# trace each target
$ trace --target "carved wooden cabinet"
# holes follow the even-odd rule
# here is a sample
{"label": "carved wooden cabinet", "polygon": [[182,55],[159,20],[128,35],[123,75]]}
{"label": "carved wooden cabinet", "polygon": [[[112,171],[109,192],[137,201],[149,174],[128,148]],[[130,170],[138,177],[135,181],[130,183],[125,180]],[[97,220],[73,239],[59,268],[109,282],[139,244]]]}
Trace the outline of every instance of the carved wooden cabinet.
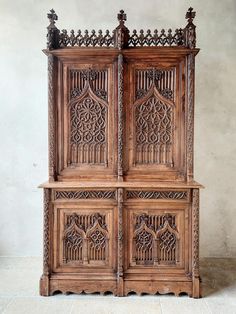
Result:
{"label": "carved wooden cabinet", "polygon": [[118,15],[119,26],[111,33],[99,31],[90,33],[59,31],[55,24],[57,16],[52,9],[48,15],[50,22],[48,29],[48,46],[44,52],[48,56],[49,104],[49,181],[41,185],[44,190],[44,268],[40,283],[40,295],[52,295],[55,291],[68,292],[110,292],[119,296],[124,296],[131,292],[156,294],[161,293],[187,294],[194,297],[200,297],[199,274],[199,190],[202,186],[193,180],[194,79],[194,61],[199,49],[195,48],[196,38],[194,20],[195,12],[190,8],[186,14],[187,26],[174,32],[170,30],[130,32],[125,25],[126,16],[122,9]]}

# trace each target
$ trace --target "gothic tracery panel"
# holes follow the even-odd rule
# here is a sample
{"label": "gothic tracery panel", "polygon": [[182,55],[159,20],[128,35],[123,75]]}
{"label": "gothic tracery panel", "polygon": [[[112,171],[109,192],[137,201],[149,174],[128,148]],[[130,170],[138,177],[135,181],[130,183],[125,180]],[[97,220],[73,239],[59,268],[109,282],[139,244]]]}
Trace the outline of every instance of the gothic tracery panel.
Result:
{"label": "gothic tracery panel", "polygon": [[173,134],[173,111],[171,105],[168,104],[159,99],[154,95],[154,94],[143,102],[137,104],[135,110],[135,140],[136,144],[135,161],[138,164],[162,164],[170,166],[173,166],[172,154]]}
{"label": "gothic tracery panel", "polygon": [[66,216],[65,226],[63,240],[63,262],[66,263],[74,262],[84,264],[88,264],[92,261],[98,262],[101,261],[105,264],[108,260],[108,246],[109,240],[108,231],[106,223],[106,216],[98,213],[93,214],[89,215],[82,215],[75,213]]}
{"label": "gothic tracery panel", "polygon": [[70,159],[69,164],[95,164],[107,166],[107,136],[108,114],[108,70],[97,70],[88,68],[90,69],[77,69],[70,70],[70,93],[69,98],[70,128],[70,146],[69,151]]}
{"label": "gothic tracery panel", "polygon": [[176,218],[175,215],[168,214],[160,215],[155,215],[141,214],[134,216],[134,228],[132,250],[132,265],[147,265],[170,264],[176,264],[179,259],[179,236],[175,222]]}

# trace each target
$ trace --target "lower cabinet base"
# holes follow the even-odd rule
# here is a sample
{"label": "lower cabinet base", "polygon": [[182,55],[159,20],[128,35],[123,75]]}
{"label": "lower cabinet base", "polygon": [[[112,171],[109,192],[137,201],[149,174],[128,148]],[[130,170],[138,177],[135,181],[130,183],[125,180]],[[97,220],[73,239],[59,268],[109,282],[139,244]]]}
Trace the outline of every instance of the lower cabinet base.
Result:
{"label": "lower cabinet base", "polygon": [[137,295],[148,294],[152,295],[159,294],[165,294],[172,293],[176,296],[179,296],[181,294],[186,294],[190,296],[190,297],[199,298],[201,297],[200,292],[200,285],[199,278],[195,278],[192,283],[192,281],[160,281],[154,280],[150,281],[130,280],[123,280],[123,288],[120,281],[118,284],[116,280],[96,280],[66,279],[50,279],[46,276],[42,276],[40,280],[40,294],[43,296],[51,296],[56,292],[60,292],[64,294],[75,293],[79,294],[82,293],[99,293],[103,295],[107,293],[112,293],[116,296],[126,296],[130,293],[136,293]]}

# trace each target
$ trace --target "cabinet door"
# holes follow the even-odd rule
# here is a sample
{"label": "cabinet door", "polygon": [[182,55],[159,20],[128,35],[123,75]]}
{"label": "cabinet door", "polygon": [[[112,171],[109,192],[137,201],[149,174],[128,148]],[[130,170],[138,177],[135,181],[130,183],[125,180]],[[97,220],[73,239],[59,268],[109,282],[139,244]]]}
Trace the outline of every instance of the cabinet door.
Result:
{"label": "cabinet door", "polygon": [[[189,223],[188,217],[189,213],[189,206],[187,202],[188,193],[181,191],[145,191],[137,190],[135,191],[127,191],[126,195],[127,197],[125,209],[125,226],[126,234],[125,238],[126,244],[126,263],[125,268],[127,273],[133,274],[143,272],[156,274],[167,273],[176,273],[183,274],[187,273],[189,268],[188,261],[189,253],[188,249]],[[172,195],[176,197],[182,197],[178,200],[171,199]],[[166,198],[170,197],[170,201],[161,198],[161,195]],[[160,201],[154,198],[160,196]]]}
{"label": "cabinet door", "polygon": [[77,178],[92,179],[102,179],[114,176],[115,172],[115,163],[116,145],[114,123],[114,108],[115,104],[114,89],[114,66],[112,60],[105,60],[90,58],[86,58],[81,56],[78,62],[67,61],[59,62],[60,84],[59,94],[58,127],[58,149],[60,153],[58,158],[59,179],[73,179]]}
{"label": "cabinet door", "polygon": [[[98,272],[99,268],[104,272],[112,273],[115,267],[115,240],[116,227],[114,223],[115,209],[115,205],[108,201],[99,200],[99,204],[96,200],[90,200],[86,199],[90,195],[96,198],[95,193],[103,193],[106,198],[108,191],[56,191],[58,199],[54,203],[54,261],[53,263],[55,272],[87,272],[85,271]],[[79,196],[83,197],[79,201],[74,198]],[[112,195],[116,192],[110,191]],[[63,201],[65,196],[66,202]]]}
{"label": "cabinet door", "polygon": [[151,60],[144,56],[143,60],[128,60],[125,83],[126,98],[126,178],[129,179],[153,180],[157,179],[164,180],[183,180],[184,176],[185,136],[184,102],[185,72],[185,67],[184,62],[176,60],[166,62],[161,58],[156,57]]}

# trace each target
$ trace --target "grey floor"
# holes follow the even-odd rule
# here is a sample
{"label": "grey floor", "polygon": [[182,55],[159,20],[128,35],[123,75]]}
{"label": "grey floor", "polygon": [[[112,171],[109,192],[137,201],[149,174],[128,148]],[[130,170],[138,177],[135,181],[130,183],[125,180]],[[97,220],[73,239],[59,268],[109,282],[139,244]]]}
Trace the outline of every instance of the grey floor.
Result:
{"label": "grey floor", "polygon": [[42,262],[40,258],[16,258],[2,257],[0,260],[0,313],[8,314],[12,313],[54,314],[52,313],[62,314],[119,314],[139,314],[143,313],[148,314],[183,314],[187,313],[194,314],[236,314],[236,259],[205,259],[201,261],[201,269],[203,292],[203,298],[198,300],[193,299],[183,296],[178,298],[172,295],[162,296],[146,296],[139,297],[134,295],[123,298],[118,298],[111,295],[106,296],[94,295],[58,295],[51,297],[40,297],[38,293],[38,283],[42,267]]}

